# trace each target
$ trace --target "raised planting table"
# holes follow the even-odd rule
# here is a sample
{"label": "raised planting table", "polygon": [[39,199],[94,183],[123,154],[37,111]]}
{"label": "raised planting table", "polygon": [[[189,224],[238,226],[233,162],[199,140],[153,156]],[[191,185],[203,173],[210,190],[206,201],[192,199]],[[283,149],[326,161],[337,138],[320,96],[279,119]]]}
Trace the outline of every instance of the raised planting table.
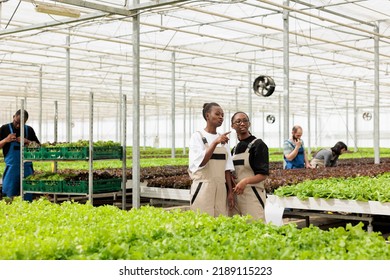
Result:
{"label": "raised planting table", "polygon": [[[330,199],[317,198],[309,197],[308,199],[302,200],[297,197],[281,197],[274,195],[268,195],[265,208],[265,213],[266,223],[271,222],[277,225],[283,225],[282,221],[283,215],[300,216],[305,216],[308,225],[310,222],[310,216],[312,215],[342,219],[368,221],[368,232],[372,231],[372,227],[373,215],[381,215],[390,216],[390,203],[383,203],[376,201],[367,201],[367,202],[352,200]],[[285,209],[291,209],[291,212],[285,211]],[[332,212],[332,214],[328,214],[327,212]]]}

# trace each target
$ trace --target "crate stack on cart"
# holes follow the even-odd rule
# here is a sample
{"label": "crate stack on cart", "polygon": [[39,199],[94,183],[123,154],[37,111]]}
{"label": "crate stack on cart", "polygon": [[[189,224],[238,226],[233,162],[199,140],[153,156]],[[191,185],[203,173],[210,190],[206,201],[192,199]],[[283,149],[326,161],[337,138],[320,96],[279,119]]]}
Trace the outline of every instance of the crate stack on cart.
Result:
{"label": "crate stack on cart", "polygon": [[[89,194],[89,180],[75,180],[71,174],[65,177],[58,174],[53,173],[46,177],[45,174],[36,177],[30,176],[23,180],[23,191],[30,193],[49,193],[75,195],[76,194]],[[85,145],[89,141],[79,141],[79,142],[31,148],[27,147],[24,150],[24,159],[27,161],[51,161],[55,162],[60,161],[89,161],[89,147]],[[123,154],[123,148],[119,143],[115,143],[111,141],[99,141],[97,146],[93,145],[92,160],[110,160],[115,159],[122,160]],[[114,178],[107,179],[93,179],[93,194],[111,192],[116,192],[121,190],[122,182],[122,178]]]}

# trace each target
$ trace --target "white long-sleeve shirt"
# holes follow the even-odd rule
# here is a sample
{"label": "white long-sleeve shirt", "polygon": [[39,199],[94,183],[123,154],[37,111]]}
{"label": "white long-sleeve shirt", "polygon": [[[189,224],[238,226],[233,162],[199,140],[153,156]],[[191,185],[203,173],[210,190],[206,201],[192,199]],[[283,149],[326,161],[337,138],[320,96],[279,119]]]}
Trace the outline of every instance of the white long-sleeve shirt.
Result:
{"label": "white long-sleeve shirt", "polygon": [[[204,167],[199,167],[205,156],[206,151],[206,147],[202,140],[202,138],[199,132],[195,132],[191,137],[189,145],[189,170],[193,173]],[[225,170],[229,170],[233,171],[234,167],[233,163],[229,144],[222,145],[222,146],[226,148],[227,152],[227,158],[226,163]],[[211,134],[202,129],[201,134],[206,138],[209,145],[218,138],[220,134]],[[221,143],[216,146],[221,147]]]}

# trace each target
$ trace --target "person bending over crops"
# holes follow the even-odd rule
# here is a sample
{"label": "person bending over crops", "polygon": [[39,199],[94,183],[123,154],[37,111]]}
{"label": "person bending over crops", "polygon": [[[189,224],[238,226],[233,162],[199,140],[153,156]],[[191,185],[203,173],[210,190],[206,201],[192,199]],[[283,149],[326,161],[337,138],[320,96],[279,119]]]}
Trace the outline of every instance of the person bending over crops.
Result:
{"label": "person bending over crops", "polygon": [[264,181],[269,174],[269,157],[268,148],[262,139],[258,139],[250,133],[249,129],[251,124],[248,115],[243,112],[236,112],[231,119],[231,127],[236,131],[239,142],[232,150],[233,162],[235,168],[235,172],[233,180],[233,192],[235,196],[235,207],[229,213],[231,216],[236,214],[243,215],[251,215],[254,220],[260,219],[264,220],[264,208],[266,200],[266,195],[264,185]]}
{"label": "person bending over crops", "polygon": [[295,125],[292,129],[292,134],[291,138],[284,141],[284,153],[285,169],[309,168],[313,168],[309,162],[307,154],[304,147],[304,143],[302,139],[301,139],[303,131],[301,126]]}
{"label": "person bending over crops", "polygon": [[203,116],[207,123],[205,128],[201,131],[197,131],[192,135],[189,146],[189,172],[192,182],[190,193],[190,207],[192,210],[210,214],[211,216],[228,215],[228,206],[232,208],[234,202],[231,181],[231,172],[234,168],[228,145],[229,140],[228,136],[230,132],[222,133],[224,134],[217,133],[217,128],[222,125],[224,118],[224,113],[221,107],[216,103],[205,103],[203,107]]}
{"label": "person bending over crops", "polygon": [[346,144],[340,141],[334,145],[334,147],[327,149],[322,149],[316,153],[312,160],[311,161],[311,165],[315,167],[333,167],[337,166],[337,161],[340,155],[346,152],[347,152],[348,149]]}

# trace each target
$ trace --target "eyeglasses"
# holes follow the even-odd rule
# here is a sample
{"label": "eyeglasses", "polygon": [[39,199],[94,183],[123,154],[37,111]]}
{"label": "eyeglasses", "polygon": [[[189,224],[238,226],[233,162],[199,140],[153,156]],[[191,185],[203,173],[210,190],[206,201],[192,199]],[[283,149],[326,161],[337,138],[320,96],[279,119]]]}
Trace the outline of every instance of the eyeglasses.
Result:
{"label": "eyeglasses", "polygon": [[247,123],[250,121],[247,119],[241,119],[243,120],[239,119],[235,121],[234,120],[233,124],[240,125],[242,123],[246,124]]}

